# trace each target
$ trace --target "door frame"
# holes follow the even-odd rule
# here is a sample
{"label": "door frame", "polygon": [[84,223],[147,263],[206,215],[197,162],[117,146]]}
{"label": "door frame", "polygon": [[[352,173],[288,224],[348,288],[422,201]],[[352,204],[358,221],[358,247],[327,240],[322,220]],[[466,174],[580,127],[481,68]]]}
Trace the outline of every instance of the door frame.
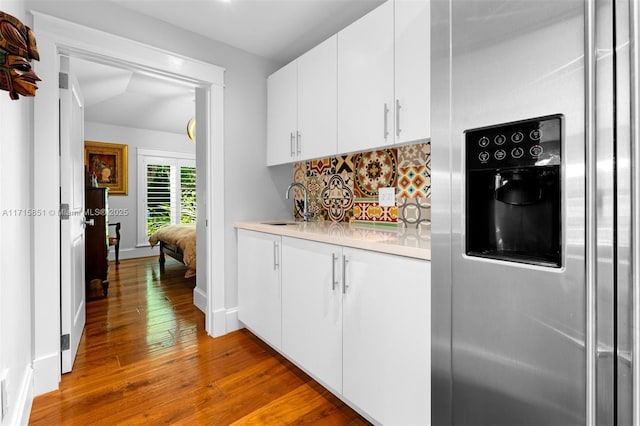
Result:
{"label": "door frame", "polygon": [[[41,59],[35,63],[35,69],[42,80],[34,104],[33,205],[48,213],[33,223],[34,238],[33,263],[38,266],[33,271],[34,287],[33,300],[34,390],[35,396],[57,389],[61,379],[60,354],[60,227],[58,214],[59,204],[59,150],[58,77],[61,55],[81,58],[141,71],[191,84],[196,90],[196,119],[197,156],[204,159],[204,167],[198,167],[198,197],[203,195],[198,204],[198,228],[206,238],[204,244],[198,244],[197,256],[210,259],[199,268],[197,288],[204,278],[206,291],[205,328],[209,335],[216,336],[226,333],[225,317],[213,314],[224,311],[224,190],[223,185],[210,185],[211,182],[224,182],[224,143],[223,114],[224,68],[220,67],[37,12],[31,12],[34,16],[34,30],[38,35],[38,47]],[[216,200],[215,209],[211,208],[209,200]]]}

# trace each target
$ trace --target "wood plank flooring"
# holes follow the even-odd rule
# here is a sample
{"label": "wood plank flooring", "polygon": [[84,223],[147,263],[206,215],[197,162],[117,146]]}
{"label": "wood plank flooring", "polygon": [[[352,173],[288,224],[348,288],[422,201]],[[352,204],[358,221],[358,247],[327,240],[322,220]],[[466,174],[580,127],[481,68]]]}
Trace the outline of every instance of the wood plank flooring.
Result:
{"label": "wood plank flooring", "polygon": [[119,266],[111,264],[109,294],[107,298],[99,297],[101,289],[95,288],[87,304],[87,322],[72,373],[63,375],[59,390],[35,398],[30,419],[30,425],[105,425],[180,424],[227,425],[231,424],[272,425],[305,424],[334,425],[364,425],[368,422],[276,352],[245,329],[214,339],[207,335],[204,329],[204,316],[192,303],[195,278],[184,279],[184,266],[169,258],[162,274],[156,257],[122,260]]}

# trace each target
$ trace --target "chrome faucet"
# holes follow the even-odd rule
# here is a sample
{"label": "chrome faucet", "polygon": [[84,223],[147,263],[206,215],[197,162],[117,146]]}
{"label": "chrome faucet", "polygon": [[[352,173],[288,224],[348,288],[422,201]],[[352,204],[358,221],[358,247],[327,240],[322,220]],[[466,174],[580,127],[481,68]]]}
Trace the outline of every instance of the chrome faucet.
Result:
{"label": "chrome faucet", "polygon": [[307,202],[308,196],[306,187],[302,183],[298,182],[292,182],[288,187],[285,195],[287,200],[289,199],[290,192],[293,187],[300,187],[303,193],[304,200],[302,216],[304,221],[308,222],[310,217],[314,216],[312,212],[308,212],[308,206]]}

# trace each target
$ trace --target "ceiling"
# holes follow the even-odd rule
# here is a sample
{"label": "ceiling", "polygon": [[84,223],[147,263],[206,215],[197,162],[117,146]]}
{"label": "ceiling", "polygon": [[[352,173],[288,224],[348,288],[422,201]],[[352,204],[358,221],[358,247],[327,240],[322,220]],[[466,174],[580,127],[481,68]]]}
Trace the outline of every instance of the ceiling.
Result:
{"label": "ceiling", "polygon": [[[224,43],[283,65],[340,30],[384,1],[381,0],[123,0],[108,0],[113,3],[134,13],[143,14],[213,40]],[[127,127],[142,128],[184,134],[187,122],[195,113],[194,92],[192,88],[155,77],[96,63],[74,58],[72,62],[72,68],[77,77],[85,99],[85,120]]]}

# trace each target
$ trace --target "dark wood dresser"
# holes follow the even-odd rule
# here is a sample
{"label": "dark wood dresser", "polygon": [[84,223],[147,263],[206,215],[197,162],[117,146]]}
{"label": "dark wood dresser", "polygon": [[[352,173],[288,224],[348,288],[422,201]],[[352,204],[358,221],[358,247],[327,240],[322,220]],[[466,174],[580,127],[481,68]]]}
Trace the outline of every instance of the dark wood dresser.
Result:
{"label": "dark wood dresser", "polygon": [[89,222],[93,220],[93,225],[87,224],[85,231],[85,269],[86,286],[89,290],[91,280],[101,280],[104,296],[107,296],[108,290],[108,252],[109,248],[108,233],[108,188],[99,188],[87,187],[85,190],[85,210],[86,208],[85,220]]}

